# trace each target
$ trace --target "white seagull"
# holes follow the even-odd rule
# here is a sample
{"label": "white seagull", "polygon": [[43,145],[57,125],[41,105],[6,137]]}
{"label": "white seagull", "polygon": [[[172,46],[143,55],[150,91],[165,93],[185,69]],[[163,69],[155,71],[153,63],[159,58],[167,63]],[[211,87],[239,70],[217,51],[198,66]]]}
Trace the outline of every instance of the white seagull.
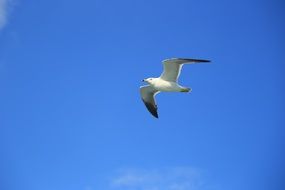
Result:
{"label": "white seagull", "polygon": [[145,105],[148,110],[154,117],[158,118],[157,107],[155,99],[155,95],[156,95],[160,92],[190,92],[192,88],[189,88],[181,86],[177,83],[183,64],[187,63],[191,64],[196,63],[207,62],[211,62],[208,60],[197,59],[179,58],[170,58],[172,59],[167,59],[162,61],[164,70],[163,71],[160,77],[156,78],[147,78],[142,81],[148,83],[148,85],[142,86],[140,87],[140,91],[141,97]]}

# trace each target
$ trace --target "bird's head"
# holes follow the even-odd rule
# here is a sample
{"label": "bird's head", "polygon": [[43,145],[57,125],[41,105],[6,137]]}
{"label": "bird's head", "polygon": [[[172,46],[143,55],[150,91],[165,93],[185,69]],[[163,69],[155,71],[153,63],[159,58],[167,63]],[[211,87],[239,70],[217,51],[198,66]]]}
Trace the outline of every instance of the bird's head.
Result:
{"label": "bird's head", "polygon": [[145,83],[152,84],[154,82],[154,78],[145,78],[147,79],[143,79],[142,82],[147,82]]}

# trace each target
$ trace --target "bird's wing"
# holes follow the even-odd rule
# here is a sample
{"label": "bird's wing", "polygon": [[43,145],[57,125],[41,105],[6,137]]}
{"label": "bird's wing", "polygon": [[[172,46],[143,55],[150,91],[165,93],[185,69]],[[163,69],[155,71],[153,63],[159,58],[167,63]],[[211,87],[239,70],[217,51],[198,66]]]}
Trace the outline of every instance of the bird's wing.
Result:
{"label": "bird's wing", "polygon": [[156,90],[155,89],[148,85],[144,86],[142,86],[140,87],[140,91],[141,97],[145,105],[148,110],[154,117],[158,118],[157,107],[155,100],[155,95],[160,92]]}
{"label": "bird's wing", "polygon": [[170,58],[172,59],[167,59],[162,61],[164,70],[163,71],[160,77],[162,79],[168,81],[177,82],[177,80],[180,74],[183,64],[187,63],[191,64],[192,63],[209,62],[211,62],[208,60],[196,59],[178,58]]}

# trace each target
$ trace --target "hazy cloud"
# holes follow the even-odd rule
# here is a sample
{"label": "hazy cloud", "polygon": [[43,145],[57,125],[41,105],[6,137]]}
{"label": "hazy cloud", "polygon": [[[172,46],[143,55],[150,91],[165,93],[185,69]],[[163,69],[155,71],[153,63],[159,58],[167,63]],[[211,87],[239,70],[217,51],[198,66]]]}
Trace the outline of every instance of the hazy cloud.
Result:
{"label": "hazy cloud", "polygon": [[0,0],[0,30],[4,27],[7,22],[7,19],[8,7],[11,3],[11,0]]}
{"label": "hazy cloud", "polygon": [[119,171],[117,175],[113,178],[111,186],[115,189],[118,190],[122,189],[127,190],[212,190],[209,185],[205,181],[202,171],[197,169],[185,167],[176,168],[171,168],[159,170],[130,169]]}

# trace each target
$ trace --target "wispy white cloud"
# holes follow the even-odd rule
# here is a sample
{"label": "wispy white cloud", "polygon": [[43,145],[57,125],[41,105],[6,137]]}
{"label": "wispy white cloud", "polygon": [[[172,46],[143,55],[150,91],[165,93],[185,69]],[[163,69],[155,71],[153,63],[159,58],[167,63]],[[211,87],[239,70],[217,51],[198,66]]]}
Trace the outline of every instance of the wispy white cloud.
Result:
{"label": "wispy white cloud", "polygon": [[0,0],[0,30],[4,27],[7,22],[8,8],[11,3],[12,0]]}
{"label": "wispy white cloud", "polygon": [[186,167],[176,167],[174,168],[170,168],[158,170],[150,169],[151,170],[137,169],[126,169],[118,172],[118,173],[113,179],[111,183],[112,188],[120,190],[122,189],[127,190],[212,190],[217,188],[210,188],[209,184],[206,183],[205,177],[202,171],[197,169]]}

